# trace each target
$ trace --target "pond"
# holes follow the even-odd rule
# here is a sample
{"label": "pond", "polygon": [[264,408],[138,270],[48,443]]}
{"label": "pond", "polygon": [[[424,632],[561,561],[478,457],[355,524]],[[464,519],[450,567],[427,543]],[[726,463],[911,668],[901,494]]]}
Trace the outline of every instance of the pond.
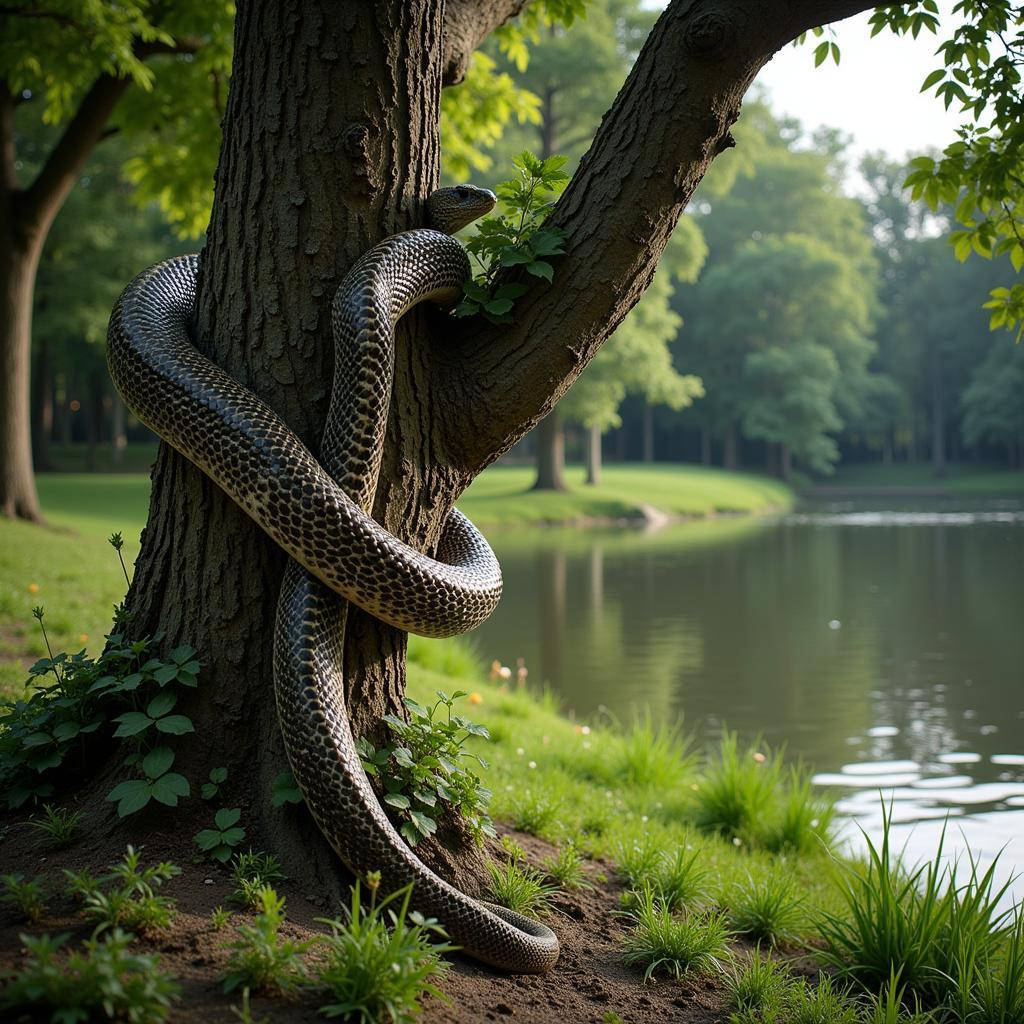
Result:
{"label": "pond", "polygon": [[[999,877],[1024,870],[1024,506],[1019,502],[919,501],[880,508],[877,498],[871,508],[849,502],[803,506],[792,514],[770,520],[741,518],[683,524],[651,532],[628,529],[510,531],[490,538],[503,566],[506,591],[494,616],[472,636],[482,656],[513,666],[523,658],[531,685],[550,684],[570,711],[581,717],[612,716],[625,723],[649,709],[655,721],[682,723],[699,738],[713,740],[726,726],[809,762],[819,785],[837,787],[847,835],[857,841],[856,822],[874,837],[881,824],[880,792],[892,803],[896,837],[911,858],[933,854],[948,816],[947,851],[969,849],[986,864],[1000,852]],[[1017,881],[1012,897],[1024,899],[1024,883]]]}

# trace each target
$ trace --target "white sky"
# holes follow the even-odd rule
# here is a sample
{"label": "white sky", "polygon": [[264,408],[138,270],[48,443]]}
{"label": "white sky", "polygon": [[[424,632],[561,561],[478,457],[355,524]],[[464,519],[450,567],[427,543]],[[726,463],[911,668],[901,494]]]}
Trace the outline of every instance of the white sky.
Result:
{"label": "white sky", "polygon": [[[938,36],[924,31],[917,39],[895,36],[887,30],[871,40],[868,25],[870,11],[833,25],[842,60],[837,68],[830,59],[816,69],[813,60],[814,47],[829,35],[810,39],[799,47],[787,45],[767,64],[756,81],[766,89],[774,111],[798,118],[808,132],[823,124],[840,129],[853,137],[851,166],[866,151],[883,150],[895,158],[919,154],[931,148],[942,148],[954,139],[954,130],[961,123],[955,104],[948,113],[933,91],[922,95],[919,90],[926,75],[942,63],[934,52],[945,36],[941,23]],[[647,8],[664,8],[667,0],[643,0]],[[948,3],[940,3],[940,10],[948,10]]]}

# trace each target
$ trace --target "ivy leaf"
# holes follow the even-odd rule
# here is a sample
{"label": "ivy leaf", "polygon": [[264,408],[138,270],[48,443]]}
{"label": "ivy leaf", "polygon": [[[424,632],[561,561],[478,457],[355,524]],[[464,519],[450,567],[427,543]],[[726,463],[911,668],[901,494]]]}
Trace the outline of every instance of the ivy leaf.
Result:
{"label": "ivy leaf", "polygon": [[139,712],[128,712],[114,718],[114,721],[121,723],[115,731],[114,736],[119,738],[137,735],[150,727],[154,722],[149,716]]}
{"label": "ivy leaf", "polygon": [[150,779],[157,779],[169,770],[175,758],[173,751],[164,745],[155,748],[146,755],[142,762],[143,771]]}
{"label": "ivy leaf", "polygon": [[123,818],[140,810],[148,804],[151,798],[151,786],[148,781],[136,779],[124,782],[114,788],[106,797],[106,801],[118,801],[118,816]]}
{"label": "ivy leaf", "polygon": [[157,695],[147,706],[146,711],[151,718],[156,719],[167,714],[174,707],[177,702],[177,695],[172,692],[165,692]]}
{"label": "ivy leaf", "polygon": [[553,266],[545,261],[534,261],[528,264],[526,268],[527,272],[535,276],[543,278],[550,282],[553,281]]}
{"label": "ivy leaf", "polygon": [[155,723],[158,731],[174,735],[181,735],[188,732],[194,732],[194,726],[190,719],[185,716],[179,715],[171,715],[157,719]]}
{"label": "ivy leaf", "polygon": [[218,829],[223,831],[228,829],[235,825],[239,820],[242,812],[239,808],[222,808],[215,815],[215,823]]}
{"label": "ivy leaf", "polygon": [[178,773],[169,772],[152,782],[151,789],[153,798],[167,806],[173,807],[177,806],[179,797],[187,797],[190,793],[190,787],[186,778]]}
{"label": "ivy leaf", "polygon": [[411,807],[411,803],[408,797],[400,793],[389,793],[384,796],[384,802],[391,806],[405,811]]}

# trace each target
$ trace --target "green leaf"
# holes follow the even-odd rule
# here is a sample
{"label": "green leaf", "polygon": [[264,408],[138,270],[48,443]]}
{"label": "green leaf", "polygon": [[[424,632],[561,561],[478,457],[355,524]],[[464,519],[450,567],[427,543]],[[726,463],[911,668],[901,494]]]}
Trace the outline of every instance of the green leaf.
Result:
{"label": "green leaf", "polygon": [[170,651],[170,657],[175,663],[180,664],[188,662],[196,653],[194,649],[187,645],[181,645]]}
{"label": "green leaf", "polygon": [[829,42],[822,42],[814,49],[814,66],[819,67],[827,58],[829,51]]}
{"label": "green leaf", "polygon": [[436,832],[437,828],[436,822],[423,812],[416,810],[411,810],[410,815],[413,823],[419,832],[426,836],[432,835]]}
{"label": "green leaf", "polygon": [[920,92],[924,92],[930,89],[944,78],[946,74],[945,68],[941,68],[933,71],[926,77],[921,87]]}
{"label": "green leaf", "polygon": [[34,747],[48,744],[53,741],[53,736],[48,733],[39,731],[29,734],[22,742],[23,747]]}
{"label": "green leaf", "polygon": [[186,778],[178,773],[170,772],[155,780],[152,785],[152,797],[167,806],[176,807],[180,797],[187,797],[190,793],[190,787]]}
{"label": "green leaf", "polygon": [[157,779],[169,770],[174,761],[175,756],[172,750],[165,746],[159,746],[150,751],[142,761],[142,769],[150,779]]}
{"label": "green leaf", "polygon": [[115,718],[114,721],[121,723],[113,735],[117,737],[128,737],[136,735],[146,730],[153,724],[153,720],[146,715],[139,712],[128,712]]}
{"label": "green leaf", "polygon": [[239,821],[242,811],[238,808],[222,808],[215,815],[215,823],[218,829],[224,831],[235,825]]}
{"label": "green leaf", "polygon": [[205,829],[194,835],[194,841],[199,848],[204,851],[210,851],[221,843],[221,835],[220,831]]}
{"label": "green leaf", "polygon": [[230,846],[238,845],[245,838],[245,829],[240,827],[236,827],[225,830],[222,834],[222,842]]}
{"label": "green leaf", "polygon": [[384,802],[393,807],[403,810],[411,808],[411,803],[408,797],[400,793],[389,793],[384,796]]}
{"label": "green leaf", "polygon": [[123,818],[140,810],[149,803],[151,796],[151,784],[145,780],[131,780],[122,783],[114,788],[105,799],[109,801],[118,801],[118,816]]}
{"label": "green leaf", "polygon": [[163,692],[154,697],[148,705],[146,711],[151,718],[156,719],[166,714],[174,707],[177,702],[177,695],[172,692]]}
{"label": "green leaf", "polygon": [[545,261],[535,261],[528,264],[526,268],[529,273],[535,276],[543,278],[550,282],[553,280],[553,266]]}
{"label": "green leaf", "polygon": [[194,726],[190,719],[182,715],[170,715],[156,720],[156,727],[158,731],[174,735],[180,735],[190,732],[194,732]]}
{"label": "green leaf", "polygon": [[210,781],[216,784],[220,784],[227,780],[228,773],[227,768],[222,766],[220,767],[215,767],[209,774]]}

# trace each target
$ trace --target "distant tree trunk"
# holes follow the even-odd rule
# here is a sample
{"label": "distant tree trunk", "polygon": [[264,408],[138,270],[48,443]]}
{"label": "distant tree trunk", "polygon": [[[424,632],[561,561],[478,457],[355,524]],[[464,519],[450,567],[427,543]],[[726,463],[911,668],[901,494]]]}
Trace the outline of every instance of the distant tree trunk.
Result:
{"label": "distant tree trunk", "polygon": [[894,445],[893,436],[893,427],[890,425],[883,430],[882,459],[883,465],[891,465],[894,460],[894,454],[893,449]]}
{"label": "distant tree trunk", "polygon": [[779,453],[779,469],[780,475],[783,480],[788,482],[791,478],[792,474],[792,459],[790,447],[785,443],[781,443]]}
{"label": "distant tree trunk", "polygon": [[654,459],[654,437],[653,408],[649,402],[645,402],[643,407],[642,420],[643,435],[642,460],[646,463],[653,463]]}
{"label": "distant tree trunk", "polygon": [[735,422],[731,422],[728,426],[723,437],[723,464],[726,469],[733,470],[738,469],[738,435]]}
{"label": "distant tree trunk", "polygon": [[534,431],[537,448],[537,476],[532,490],[548,490],[563,491],[567,489],[564,478],[564,432],[557,406],[538,424]]}
{"label": "distant tree trunk", "polygon": [[67,446],[71,444],[73,438],[72,413],[70,406],[71,398],[71,387],[69,374],[65,372],[57,375],[57,380],[55,400],[55,425],[57,441],[63,446]]}
{"label": "distant tree trunk", "polygon": [[97,471],[99,446],[102,439],[105,416],[103,407],[104,389],[103,378],[96,372],[89,374],[88,383],[88,394],[86,412],[88,449],[88,471],[92,473]]}
{"label": "distant tree trunk", "polygon": [[32,412],[32,442],[34,471],[44,472],[51,470],[50,445],[53,429],[53,384],[51,367],[49,340],[44,338],[39,341],[33,382],[34,400]]}
{"label": "distant tree trunk", "polygon": [[709,466],[712,464],[712,440],[710,431],[706,428],[702,427],[699,432],[700,438],[700,460],[702,465]]}
{"label": "distant tree trunk", "polygon": [[946,424],[945,400],[942,373],[942,361],[940,349],[936,346],[932,353],[930,370],[931,410],[931,438],[933,475],[937,478],[944,478],[947,471],[945,442]]}
{"label": "distant tree trunk", "polygon": [[111,458],[113,466],[119,466],[123,461],[124,452],[127,444],[125,416],[125,407],[118,394],[112,396],[111,415]]}
{"label": "distant tree trunk", "polygon": [[599,427],[591,426],[586,429],[586,484],[595,486],[600,485],[602,450],[602,435]]}

